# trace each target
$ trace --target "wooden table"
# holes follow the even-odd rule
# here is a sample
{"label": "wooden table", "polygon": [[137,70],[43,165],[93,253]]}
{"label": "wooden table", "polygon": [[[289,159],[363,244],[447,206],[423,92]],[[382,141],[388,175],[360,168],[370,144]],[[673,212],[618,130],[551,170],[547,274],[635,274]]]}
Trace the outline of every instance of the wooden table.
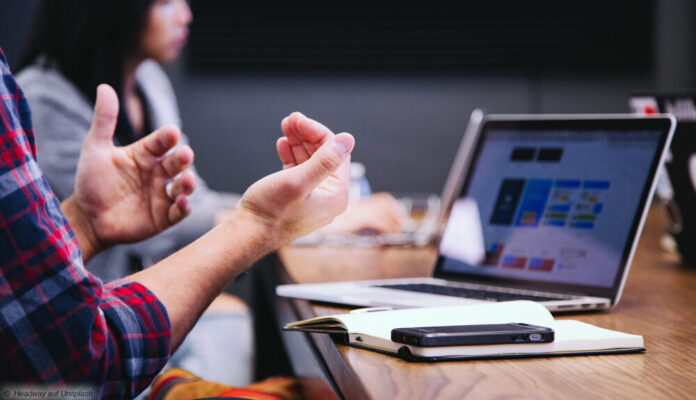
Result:
{"label": "wooden table", "polygon": [[[651,211],[634,260],[621,301],[612,311],[579,314],[557,315],[558,319],[576,319],[606,328],[644,335],[647,351],[642,354],[431,363],[412,363],[374,352],[334,343],[328,335],[284,332],[283,338],[295,372],[304,379],[308,397],[359,399],[474,399],[507,398],[564,399],[615,398],[696,398],[696,267],[682,266],[677,255],[661,250],[659,243],[666,225],[662,210],[654,207]],[[336,248],[287,247],[280,251],[282,281],[312,282],[428,275],[436,255],[433,248]],[[279,324],[309,317],[348,311],[306,301],[277,298]]]}

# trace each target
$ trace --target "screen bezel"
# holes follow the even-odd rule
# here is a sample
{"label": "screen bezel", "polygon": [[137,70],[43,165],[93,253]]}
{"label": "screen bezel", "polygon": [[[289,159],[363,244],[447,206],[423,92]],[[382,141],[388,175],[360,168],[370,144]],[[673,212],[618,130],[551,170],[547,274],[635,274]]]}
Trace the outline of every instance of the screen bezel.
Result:
{"label": "screen bezel", "polygon": [[616,301],[622,287],[629,266],[629,262],[639,237],[649,200],[654,189],[658,169],[664,156],[673,125],[672,118],[661,115],[648,117],[629,115],[581,116],[499,116],[491,115],[484,118],[480,128],[481,130],[476,140],[474,153],[469,164],[462,169],[461,174],[467,174],[458,192],[457,200],[467,193],[472,178],[476,170],[476,165],[488,134],[492,130],[502,130],[537,131],[542,130],[587,131],[659,130],[661,134],[649,171],[648,178],[643,186],[639,203],[623,250],[619,267],[611,287],[572,284],[491,276],[484,276],[467,273],[451,273],[443,271],[444,256],[439,255],[434,270],[434,277],[443,279],[485,284],[492,284],[533,290],[609,298]]}

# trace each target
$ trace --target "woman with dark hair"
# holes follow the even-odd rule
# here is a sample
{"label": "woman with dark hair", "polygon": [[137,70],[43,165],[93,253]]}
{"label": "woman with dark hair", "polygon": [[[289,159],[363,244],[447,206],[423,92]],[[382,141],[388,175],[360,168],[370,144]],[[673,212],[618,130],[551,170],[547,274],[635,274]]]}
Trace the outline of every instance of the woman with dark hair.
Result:
{"label": "woman with dark hair", "polygon": [[[37,10],[30,38],[17,70],[21,70],[34,65],[50,70],[55,69],[91,103],[95,101],[96,89],[99,84],[108,82],[116,91],[122,104],[126,101],[139,103],[142,110],[145,100],[135,81],[136,71],[142,61],[148,58],[161,62],[167,62],[174,59],[185,42],[191,14],[186,5],[178,1],[166,0],[133,0],[129,1],[109,0],[91,1],[65,0],[60,2],[52,1],[42,1]],[[131,143],[135,137],[142,135],[143,123],[132,116],[136,107],[132,105],[120,111],[116,135],[118,142]],[[170,36],[169,43],[154,43],[147,39],[163,34]],[[167,21],[166,14],[178,14],[179,21]],[[134,114],[144,117],[146,113],[140,111]],[[172,26],[163,28],[163,22]]]}
{"label": "woman with dark hair", "polygon": [[[18,80],[23,87],[32,108],[38,143],[40,164],[48,173],[47,177],[59,198],[65,198],[73,192],[75,171],[82,142],[89,126],[97,85],[107,83],[116,90],[121,104],[115,136],[116,144],[127,145],[154,128],[166,125],[181,126],[176,99],[169,80],[158,64],[174,60],[186,40],[191,14],[186,2],[182,0],[66,0],[56,1],[46,0],[39,3],[33,30],[27,48],[19,66]],[[218,211],[233,208],[239,196],[209,190],[199,178],[199,188],[192,203],[196,211],[181,224],[145,242],[113,248],[87,266],[102,279],[120,278],[145,265],[149,265],[199,236],[213,225]]]}

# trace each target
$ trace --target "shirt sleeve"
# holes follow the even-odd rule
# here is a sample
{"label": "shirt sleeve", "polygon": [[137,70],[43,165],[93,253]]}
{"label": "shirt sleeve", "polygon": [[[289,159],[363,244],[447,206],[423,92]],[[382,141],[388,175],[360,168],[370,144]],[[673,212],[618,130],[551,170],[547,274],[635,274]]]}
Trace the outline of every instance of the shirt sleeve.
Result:
{"label": "shirt sleeve", "polygon": [[93,385],[100,398],[120,398],[133,397],[145,388],[167,361],[170,350],[170,325],[165,307],[147,288],[135,282],[117,281],[105,284],[85,270],[75,234],[60,208],[60,203],[50,188],[36,162],[29,108],[22,93],[11,76],[3,55],[0,50],[0,212],[0,354],[0,381],[8,382],[79,383]]}

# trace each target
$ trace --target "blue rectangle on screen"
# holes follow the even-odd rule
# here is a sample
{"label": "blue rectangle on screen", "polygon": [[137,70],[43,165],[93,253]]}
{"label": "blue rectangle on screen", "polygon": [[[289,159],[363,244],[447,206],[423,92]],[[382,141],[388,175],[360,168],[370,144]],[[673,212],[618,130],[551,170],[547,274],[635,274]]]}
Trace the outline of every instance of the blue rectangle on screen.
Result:
{"label": "blue rectangle on screen", "polygon": [[529,268],[540,268],[542,264],[542,259],[538,258],[532,258],[529,262]]}
{"label": "blue rectangle on screen", "polygon": [[565,225],[565,221],[563,220],[548,220],[547,223],[547,225],[560,227],[564,227]]}
{"label": "blue rectangle on screen", "polygon": [[556,180],[554,184],[555,188],[572,189],[576,189],[580,187],[580,181],[578,180]]}
{"label": "blue rectangle on screen", "polygon": [[510,266],[515,264],[515,257],[513,256],[505,256],[503,259],[503,265]]}
{"label": "blue rectangle on screen", "polygon": [[537,226],[540,219],[543,214],[552,185],[552,181],[543,179],[532,179],[527,182],[522,199],[521,205],[516,218],[515,225],[520,226],[526,226],[530,227]]}
{"label": "blue rectangle on screen", "polygon": [[571,207],[570,204],[556,204],[558,205],[553,205],[550,207],[550,211],[553,212],[570,212]]}
{"label": "blue rectangle on screen", "polygon": [[599,203],[595,204],[593,211],[596,215],[597,214],[601,213],[603,207],[603,203]]}
{"label": "blue rectangle on screen", "polygon": [[591,229],[594,227],[594,223],[592,222],[577,222],[572,225],[576,228],[583,229]]}
{"label": "blue rectangle on screen", "polygon": [[583,182],[583,188],[586,189],[601,189],[605,190],[609,188],[610,184],[609,181],[589,181],[589,180]]}

